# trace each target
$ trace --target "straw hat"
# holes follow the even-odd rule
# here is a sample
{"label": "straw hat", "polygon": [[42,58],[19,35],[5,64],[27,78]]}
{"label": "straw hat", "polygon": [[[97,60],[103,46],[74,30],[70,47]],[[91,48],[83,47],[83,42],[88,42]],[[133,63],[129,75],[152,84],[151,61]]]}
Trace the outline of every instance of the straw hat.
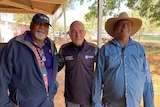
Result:
{"label": "straw hat", "polygon": [[111,18],[106,21],[105,25],[105,29],[108,34],[112,36],[114,36],[114,31],[115,33],[114,29],[114,26],[117,21],[126,19],[132,22],[132,27],[131,36],[135,34],[140,28],[142,24],[142,21],[140,19],[136,18],[130,18],[126,12],[122,12],[122,14],[121,12],[118,18]]}

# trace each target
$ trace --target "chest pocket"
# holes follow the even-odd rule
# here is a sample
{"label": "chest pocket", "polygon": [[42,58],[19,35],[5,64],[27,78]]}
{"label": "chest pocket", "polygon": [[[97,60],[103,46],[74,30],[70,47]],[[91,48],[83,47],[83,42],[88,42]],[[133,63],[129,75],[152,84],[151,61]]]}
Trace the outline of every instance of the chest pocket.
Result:
{"label": "chest pocket", "polygon": [[144,62],[143,64],[144,60],[144,57],[142,57],[134,55],[131,55],[127,57],[128,62],[130,67],[136,68],[140,70],[143,70],[144,68]]}
{"label": "chest pocket", "polygon": [[106,65],[105,65],[108,69],[108,66],[110,70],[112,68],[116,68],[116,67],[121,65],[122,62],[121,55],[117,54],[115,55],[109,55],[105,56],[105,59]]}

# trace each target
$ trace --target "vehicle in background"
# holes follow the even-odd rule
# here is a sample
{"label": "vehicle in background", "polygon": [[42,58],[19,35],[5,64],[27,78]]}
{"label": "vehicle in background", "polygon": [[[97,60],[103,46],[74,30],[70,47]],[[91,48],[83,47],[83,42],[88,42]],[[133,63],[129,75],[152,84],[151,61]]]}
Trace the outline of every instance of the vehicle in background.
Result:
{"label": "vehicle in background", "polygon": [[65,35],[67,39],[70,39],[69,33],[67,32],[61,32],[60,35],[61,38],[64,39],[65,39]]}
{"label": "vehicle in background", "polygon": [[[66,40],[64,39],[69,40],[70,38],[70,37],[67,31],[65,35],[65,32],[59,31],[55,31],[57,32],[50,32],[48,35],[49,37],[54,38],[55,41],[60,40]],[[65,38],[65,36],[66,36],[66,37]]]}
{"label": "vehicle in background", "polygon": [[49,32],[48,36],[52,38],[54,38],[55,41],[59,39],[60,37],[60,36],[59,32]]}
{"label": "vehicle in background", "polygon": [[[101,34],[102,42],[106,42],[112,39],[112,35],[111,37],[109,34],[107,34],[105,30],[102,30]],[[93,41],[97,41],[98,40],[97,37],[98,39],[97,32],[96,30],[93,34],[93,35],[90,36],[90,40]]]}

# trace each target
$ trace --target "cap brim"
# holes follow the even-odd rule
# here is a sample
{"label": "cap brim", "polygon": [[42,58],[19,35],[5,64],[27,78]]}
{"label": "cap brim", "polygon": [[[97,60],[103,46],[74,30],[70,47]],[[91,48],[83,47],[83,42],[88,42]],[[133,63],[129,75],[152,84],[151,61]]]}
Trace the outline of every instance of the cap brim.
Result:
{"label": "cap brim", "polygon": [[52,27],[52,25],[47,22],[39,20],[37,20],[33,22],[43,22],[47,24]]}

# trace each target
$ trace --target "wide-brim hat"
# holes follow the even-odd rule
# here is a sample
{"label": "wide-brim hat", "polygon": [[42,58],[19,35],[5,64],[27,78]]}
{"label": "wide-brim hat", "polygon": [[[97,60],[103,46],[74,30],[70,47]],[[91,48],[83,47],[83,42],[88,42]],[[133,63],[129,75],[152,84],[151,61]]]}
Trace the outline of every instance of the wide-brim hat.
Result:
{"label": "wide-brim hat", "polygon": [[40,13],[38,13],[34,15],[32,19],[32,22],[43,22],[51,26],[52,27],[50,23],[49,22],[49,17],[44,14]]}
{"label": "wide-brim hat", "polygon": [[106,21],[105,25],[105,29],[108,34],[113,37],[114,35],[114,31],[115,33],[114,28],[114,27],[117,21],[124,20],[128,20],[132,22],[132,26],[131,35],[129,36],[132,36],[139,30],[142,25],[142,21],[140,19],[136,18],[130,18],[126,12],[121,12],[123,13],[119,13],[121,14],[117,17],[119,18],[111,18]]}

